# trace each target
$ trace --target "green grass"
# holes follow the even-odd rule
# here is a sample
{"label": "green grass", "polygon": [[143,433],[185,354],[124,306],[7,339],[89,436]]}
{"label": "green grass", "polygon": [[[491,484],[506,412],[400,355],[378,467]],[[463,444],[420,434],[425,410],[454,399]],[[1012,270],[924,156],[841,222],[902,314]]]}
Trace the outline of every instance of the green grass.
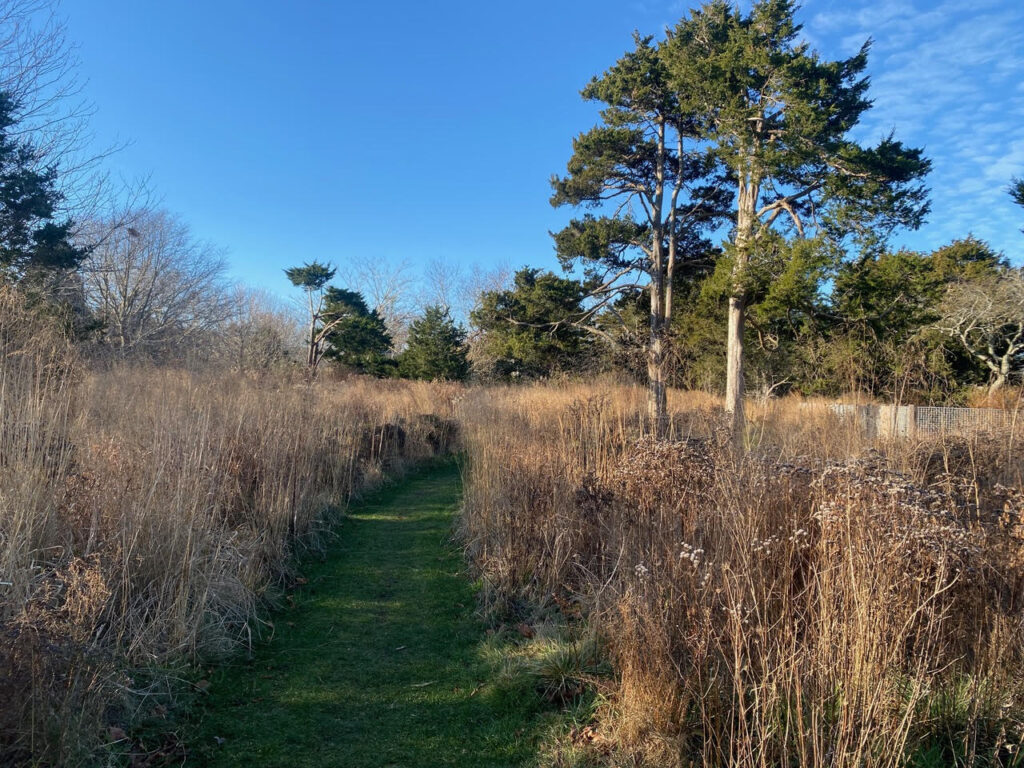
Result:
{"label": "green grass", "polygon": [[255,648],[252,660],[238,660],[213,677],[199,728],[193,739],[193,763],[217,766],[332,766],[360,768],[503,767],[533,765],[541,726],[539,698],[526,690],[519,695],[490,685],[494,670],[484,658],[484,629],[474,612],[475,590],[465,576],[462,555],[450,541],[452,521],[462,491],[457,467],[451,462],[428,469],[379,493],[351,510],[325,560],[307,568],[308,584],[294,593],[294,607],[274,615],[274,637]]}

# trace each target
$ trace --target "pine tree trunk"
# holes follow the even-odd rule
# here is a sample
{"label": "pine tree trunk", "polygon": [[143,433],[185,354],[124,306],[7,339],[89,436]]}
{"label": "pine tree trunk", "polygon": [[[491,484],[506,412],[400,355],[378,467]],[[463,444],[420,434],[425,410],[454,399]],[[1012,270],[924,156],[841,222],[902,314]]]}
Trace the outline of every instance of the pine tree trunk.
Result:
{"label": "pine tree trunk", "polygon": [[750,180],[740,183],[737,208],[737,225],[735,241],[732,294],[729,299],[725,409],[730,418],[730,425],[734,444],[742,446],[745,427],[744,404],[744,336],[746,301],[746,276],[750,245],[753,239],[756,216],[756,207],[759,194],[759,183]]}
{"label": "pine tree trunk", "polygon": [[648,354],[648,416],[656,439],[664,439],[667,435],[668,420],[667,415],[667,389],[665,379],[665,354],[663,337],[660,328],[656,334],[652,328]]}
{"label": "pine tree trunk", "polygon": [[[648,416],[655,437],[660,440],[667,436],[667,392],[665,378],[665,350],[664,345],[665,313],[663,276],[658,272],[653,275],[650,290],[650,336],[648,348]],[[660,265],[660,253],[657,260]]]}
{"label": "pine tree trunk", "polygon": [[663,248],[664,225],[662,214],[666,161],[666,126],[664,120],[658,123],[658,155],[656,171],[657,180],[652,208],[651,228],[652,232],[650,303],[650,335],[648,353],[648,415],[654,435],[659,440],[666,438],[668,421],[667,414],[667,395],[665,377],[665,360],[664,337],[667,324],[668,299],[666,295],[666,267]]}
{"label": "pine tree trunk", "polygon": [[728,315],[727,360],[727,373],[725,403],[725,409],[730,418],[730,429],[735,443],[741,444],[745,427],[745,420],[743,396],[744,392],[744,357],[743,340],[745,324],[745,295],[732,295],[729,300]]}
{"label": "pine tree trunk", "polygon": [[311,324],[310,328],[309,347],[307,357],[307,365],[310,370],[314,369],[316,365],[316,330],[315,319]]}

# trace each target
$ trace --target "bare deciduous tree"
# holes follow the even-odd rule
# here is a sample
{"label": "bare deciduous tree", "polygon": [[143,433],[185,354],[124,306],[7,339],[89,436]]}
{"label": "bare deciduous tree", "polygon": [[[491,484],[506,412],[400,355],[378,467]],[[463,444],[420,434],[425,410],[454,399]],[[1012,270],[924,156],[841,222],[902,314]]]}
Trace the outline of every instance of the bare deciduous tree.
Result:
{"label": "bare deciduous tree", "polygon": [[[221,251],[210,244],[196,240],[186,224],[164,211],[148,211],[133,217],[131,224],[117,228],[105,236],[92,251],[82,269],[86,303],[103,326],[103,340],[121,356],[174,357],[210,339],[210,334],[230,317],[230,307],[224,286],[225,262]],[[93,224],[99,231],[110,232],[109,222],[99,221]]]}
{"label": "bare deciduous tree", "polygon": [[467,278],[461,265],[453,260],[436,258],[426,264],[423,271],[423,285],[419,301],[420,305],[425,309],[431,306],[442,306],[455,314],[460,308],[457,304],[462,303],[463,295],[462,289]]}
{"label": "bare deciduous tree", "polygon": [[479,305],[480,297],[486,292],[499,291],[510,287],[514,271],[505,263],[487,269],[476,263],[467,268],[453,260],[437,258],[427,263],[423,270],[422,286],[417,300],[421,311],[433,305],[439,305],[448,309],[455,321],[469,323],[471,312]]}
{"label": "bare deciduous tree", "polygon": [[950,286],[941,306],[942,319],[934,325],[938,330],[960,342],[966,351],[988,368],[991,376],[990,392],[997,390],[1005,384],[1012,375],[1019,374],[1024,363],[1024,269],[1008,268],[995,275],[978,279],[961,281]]}
{"label": "bare deciduous tree", "polygon": [[0,0],[0,90],[8,94],[17,105],[15,135],[30,140],[41,168],[59,167],[58,184],[63,197],[62,213],[74,219],[96,218],[98,211],[110,208],[120,189],[103,167],[103,161],[123,145],[98,146],[89,124],[95,109],[84,95],[75,48],[67,38],[65,22],[58,12],[56,0]]}
{"label": "bare deciduous tree", "polygon": [[270,370],[302,356],[303,332],[299,318],[287,307],[268,292],[237,285],[230,295],[230,318],[224,326],[218,346],[222,353],[222,361],[234,370],[245,372],[256,372]]}
{"label": "bare deciduous tree", "polygon": [[347,287],[362,294],[370,307],[376,309],[384,321],[396,350],[400,349],[405,345],[410,324],[420,311],[415,298],[414,286],[416,281],[409,264],[403,261],[395,263],[383,258],[364,257],[351,262],[343,271],[342,276]]}

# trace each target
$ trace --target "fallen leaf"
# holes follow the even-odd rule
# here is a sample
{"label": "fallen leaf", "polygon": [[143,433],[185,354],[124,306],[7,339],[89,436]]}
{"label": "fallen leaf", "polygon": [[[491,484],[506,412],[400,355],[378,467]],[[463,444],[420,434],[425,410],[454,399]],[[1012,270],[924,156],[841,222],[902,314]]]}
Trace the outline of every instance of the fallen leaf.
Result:
{"label": "fallen leaf", "polygon": [[121,727],[111,726],[108,730],[109,737],[112,741],[117,742],[125,740],[128,738],[127,734]]}
{"label": "fallen leaf", "polygon": [[194,687],[199,690],[204,692],[208,690],[211,684],[209,680],[205,679],[201,679],[194,684]]}

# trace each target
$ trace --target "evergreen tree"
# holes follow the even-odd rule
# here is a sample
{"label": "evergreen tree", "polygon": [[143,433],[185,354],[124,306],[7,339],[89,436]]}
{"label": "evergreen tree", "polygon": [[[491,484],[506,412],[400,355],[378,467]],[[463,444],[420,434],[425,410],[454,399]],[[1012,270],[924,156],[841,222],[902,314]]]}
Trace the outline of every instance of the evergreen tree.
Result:
{"label": "evergreen tree", "polygon": [[803,238],[817,232],[838,241],[850,236],[862,251],[878,251],[895,226],[918,227],[927,211],[927,192],[921,181],[931,166],[919,150],[908,148],[889,135],[875,147],[862,147],[849,136],[871,103],[867,96],[867,44],[849,59],[828,62],[798,39],[800,27],[795,21],[793,0],[758,0],[747,15],[726,0],[712,0],[682,20],[672,32],[664,56],[683,111],[693,112],[701,127],[701,135],[727,170],[735,198],[735,221],[730,244],[731,280],[728,314],[726,408],[732,414],[734,437],[743,435],[744,343],[752,264],[761,256],[761,245],[773,229]]}
{"label": "evergreen tree", "polygon": [[17,105],[8,93],[0,91],[0,271],[10,280],[39,277],[56,270],[71,269],[77,266],[85,256],[85,252],[71,244],[72,221],[58,221],[57,208],[63,197],[57,188],[57,170],[54,166],[40,167],[42,156],[26,139],[19,137],[15,129],[17,122]]}
{"label": "evergreen tree", "polygon": [[314,373],[325,353],[325,341],[333,326],[332,321],[325,321],[326,293],[329,288],[328,284],[334,277],[336,270],[332,267],[316,261],[284,270],[286,275],[293,285],[306,292],[308,307],[307,356],[307,365]]}
{"label": "evergreen tree", "polygon": [[512,290],[484,292],[470,320],[483,333],[480,345],[480,355],[484,360],[485,374],[507,379],[547,377],[559,371],[577,369],[586,358],[591,348],[589,333],[579,326],[590,316],[582,305],[587,292],[582,283],[536,269],[525,268],[516,273]]}
{"label": "evergreen tree", "polygon": [[392,340],[384,321],[376,309],[370,311],[361,293],[341,288],[327,287],[324,296],[323,324],[327,330],[324,336],[325,357],[347,367],[363,373],[379,376],[388,376],[394,372],[397,363],[387,356],[392,347]]}
{"label": "evergreen tree", "polygon": [[406,347],[399,359],[399,371],[402,376],[413,379],[462,381],[467,378],[469,371],[465,330],[455,323],[446,307],[435,305],[426,308],[422,317],[412,322]]}
{"label": "evergreen tree", "polygon": [[932,327],[941,315],[940,305],[950,286],[962,282],[977,283],[995,275],[1005,263],[1005,259],[979,239],[969,236],[926,254],[909,251],[885,251],[839,265],[835,276],[827,312],[833,321],[823,332],[829,341],[825,374],[832,382],[822,390],[830,394],[856,391],[900,401],[944,401],[967,384],[979,383],[985,378],[977,360]]}
{"label": "evergreen tree", "polygon": [[681,104],[680,95],[673,89],[662,46],[636,34],[633,49],[583,89],[583,98],[603,104],[602,123],[575,138],[566,176],[553,178],[552,204],[599,209],[599,215],[587,214],[554,235],[558,256],[566,268],[580,261],[585,267],[595,306],[605,308],[641,289],[648,302],[647,342],[648,412],[657,434],[664,434],[667,424],[666,376],[669,357],[668,336],[674,309],[674,292],[679,277],[692,263],[704,260],[711,249],[700,233],[717,223],[727,210],[728,197],[717,175],[714,159],[699,140],[699,123]]}

